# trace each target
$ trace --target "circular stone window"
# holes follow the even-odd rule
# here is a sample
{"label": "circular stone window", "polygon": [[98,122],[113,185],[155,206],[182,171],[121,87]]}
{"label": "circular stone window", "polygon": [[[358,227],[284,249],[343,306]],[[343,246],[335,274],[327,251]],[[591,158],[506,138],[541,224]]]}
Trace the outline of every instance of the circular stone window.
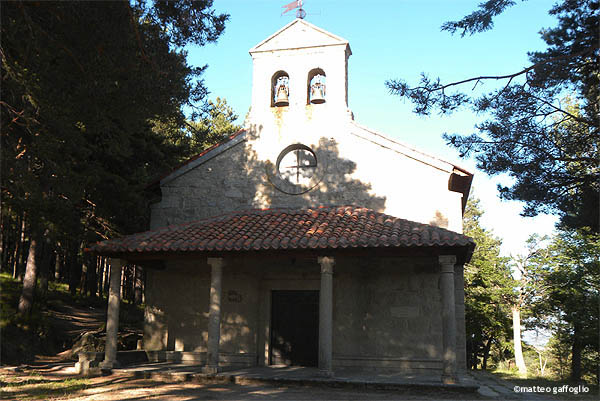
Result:
{"label": "circular stone window", "polygon": [[271,166],[268,172],[269,179],[274,186],[281,191],[288,194],[301,194],[309,191],[317,185],[322,175],[323,167],[320,159],[314,151],[308,146],[301,144],[294,144],[283,149],[277,158],[275,166]]}

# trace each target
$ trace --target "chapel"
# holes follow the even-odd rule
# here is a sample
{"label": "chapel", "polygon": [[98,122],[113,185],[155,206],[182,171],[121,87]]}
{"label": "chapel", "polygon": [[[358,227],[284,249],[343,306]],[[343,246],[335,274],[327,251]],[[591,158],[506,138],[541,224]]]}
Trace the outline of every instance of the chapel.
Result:
{"label": "chapel", "polygon": [[[164,176],[153,188],[161,199],[152,206],[150,231],[97,243],[90,249],[97,254],[111,257],[111,269],[118,271],[124,263],[137,263],[146,270],[146,303],[143,347],[151,361],[178,361],[205,365],[206,373],[253,366],[285,365],[317,367],[327,377],[351,368],[436,375],[445,383],[452,383],[466,364],[463,265],[470,260],[475,243],[462,234],[462,217],[474,175],[454,164],[427,154],[356,123],[348,104],[348,62],[352,53],[348,41],[298,18],[249,50],[253,64],[251,110],[242,129],[223,142],[208,149]],[[105,367],[116,358],[107,340]]]}

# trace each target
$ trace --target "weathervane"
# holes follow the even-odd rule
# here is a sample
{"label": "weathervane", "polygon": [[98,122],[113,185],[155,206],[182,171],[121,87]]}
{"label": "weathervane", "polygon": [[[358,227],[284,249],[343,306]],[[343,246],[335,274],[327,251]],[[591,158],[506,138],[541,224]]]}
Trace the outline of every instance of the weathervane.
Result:
{"label": "weathervane", "polygon": [[297,18],[304,19],[306,15],[306,13],[304,9],[302,9],[303,1],[301,0],[296,0],[286,5],[282,6],[282,7],[286,9],[282,12],[282,15],[296,8],[298,8],[296,15]]}

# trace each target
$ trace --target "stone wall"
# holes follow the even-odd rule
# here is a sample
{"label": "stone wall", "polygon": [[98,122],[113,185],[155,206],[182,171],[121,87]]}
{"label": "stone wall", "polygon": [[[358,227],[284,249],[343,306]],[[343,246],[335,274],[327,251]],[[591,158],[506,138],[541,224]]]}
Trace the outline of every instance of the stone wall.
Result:
{"label": "stone wall", "polygon": [[[162,199],[152,207],[152,228],[181,223],[246,209],[283,207],[302,208],[316,207],[324,205],[353,205],[365,207],[397,217],[451,229],[457,232],[462,232],[461,194],[448,190],[448,181],[451,173],[440,168],[431,166],[384,147],[380,142],[368,140],[357,134],[368,135],[355,127],[351,132],[341,133],[335,138],[320,136],[314,132],[300,137],[289,135],[273,141],[266,139],[271,136],[264,132],[259,135],[250,129],[243,140],[211,158],[198,162],[196,166],[185,173],[163,181],[161,185]],[[319,165],[318,177],[311,189],[304,193],[295,195],[285,193],[272,184],[270,179],[277,157],[282,149],[293,143],[302,143],[312,148],[317,156]]]}
{"label": "stone wall", "polygon": [[[335,369],[356,367],[400,370],[410,372],[439,372],[441,368],[441,303],[439,287],[439,271],[436,258],[378,258],[362,259],[337,257],[334,269],[333,346],[333,361]],[[276,259],[262,258],[228,259],[223,269],[223,287],[220,349],[222,362],[228,365],[267,365],[269,361],[271,290],[318,290],[320,274],[316,259],[289,256]],[[153,270],[148,272],[148,291],[144,348],[149,351],[160,351],[163,359],[179,360],[199,363],[205,359],[207,334],[208,300],[210,277],[210,269],[205,262],[173,261],[163,271]],[[457,327],[463,327],[464,340],[464,317],[457,313]],[[458,364],[464,364],[464,357],[459,353]],[[457,290],[457,312],[461,301]],[[179,351],[185,354],[172,354],[168,351]]]}

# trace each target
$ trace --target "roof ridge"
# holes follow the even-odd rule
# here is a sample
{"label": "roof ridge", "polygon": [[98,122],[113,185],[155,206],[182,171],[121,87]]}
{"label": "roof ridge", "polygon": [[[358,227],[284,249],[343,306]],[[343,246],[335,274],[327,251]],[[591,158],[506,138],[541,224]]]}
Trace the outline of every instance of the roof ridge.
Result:
{"label": "roof ridge", "polygon": [[451,165],[455,168],[469,175],[474,175],[471,172],[453,162],[444,159],[437,155],[431,154],[427,152],[421,150],[409,144],[391,137],[371,128],[364,125],[357,123],[354,119],[350,122],[358,128],[368,132],[371,134],[393,143],[401,146],[411,151],[429,158]]}
{"label": "roof ridge", "polygon": [[335,40],[340,41],[339,45],[345,45],[349,47],[349,41],[318,26],[302,19],[297,18],[286,24],[278,30],[257,44],[252,47],[249,51],[250,55],[254,52],[261,52],[257,49],[264,45],[280,34],[294,25],[298,24],[302,24],[323,34],[330,37]]}

